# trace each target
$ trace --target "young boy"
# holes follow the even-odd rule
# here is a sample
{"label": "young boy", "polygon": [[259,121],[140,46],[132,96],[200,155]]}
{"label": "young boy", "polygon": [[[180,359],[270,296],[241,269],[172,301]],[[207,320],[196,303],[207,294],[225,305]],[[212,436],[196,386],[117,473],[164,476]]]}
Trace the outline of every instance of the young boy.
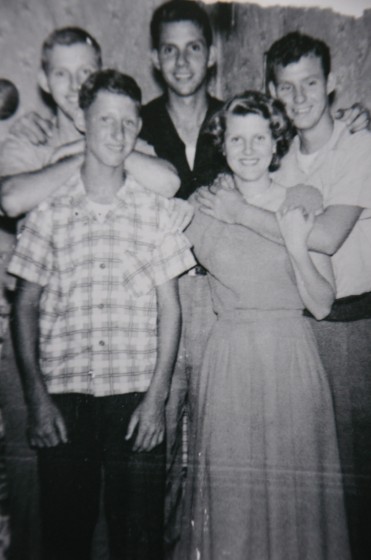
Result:
{"label": "young boy", "polygon": [[14,333],[29,414],[30,443],[38,449],[45,559],[88,559],[99,503],[101,467],[104,473],[105,502],[111,559],[162,558],[162,522],[164,479],[164,410],[178,344],[180,316],[176,277],[195,264],[188,243],[182,233],[169,233],[169,203],[162,197],[142,189],[128,172],[123,180],[122,170],[133,149],[141,126],[140,112],[141,92],[133,79],[113,70],[94,72],[80,89],[79,100],[83,114],[77,117],[87,136],[83,169],[67,181],[55,196],[30,213],[9,268],[10,272],[19,278],[15,301]]}
{"label": "young boy", "polygon": [[[91,72],[100,68],[102,63],[101,49],[95,38],[81,28],[68,27],[53,31],[43,43],[39,81],[40,87],[52,97],[56,107],[56,118],[52,124],[34,115],[39,126],[28,126],[30,118],[25,116],[19,121],[17,133],[11,133],[2,146],[0,153],[1,182],[0,203],[7,214],[16,217],[30,210],[65,182],[81,165],[84,146],[84,135],[76,128],[75,118],[78,108],[78,92],[81,84]],[[4,419],[7,429],[7,449],[10,478],[12,525],[13,536],[12,547],[16,559],[33,560],[37,544],[37,482],[35,478],[35,461],[24,435],[25,412],[9,336],[5,329],[0,336],[6,336],[2,356],[1,391],[4,408]],[[152,156],[133,151],[127,158],[126,167],[142,185],[165,196],[172,196],[179,185],[179,180],[171,165]],[[0,267],[0,312],[6,326],[9,309],[9,299],[5,288],[10,284],[5,272],[14,244],[15,221],[0,217],[0,240],[1,244]]]}
{"label": "young boy", "polygon": [[[371,148],[371,134],[366,130],[352,136],[344,124],[333,120],[330,110],[329,95],[335,90],[335,79],[331,71],[330,53],[326,43],[296,32],[287,35],[272,45],[267,54],[267,81],[270,93],[282,101],[297,130],[297,136],[287,156],[283,159],[281,169],[272,177],[287,187],[308,183],[320,190],[324,199],[324,212],[316,218],[308,243],[312,250],[332,255],[337,291],[337,297],[330,315],[322,322],[313,322],[322,358],[332,386],[340,449],[354,558],[365,559],[371,556],[371,545],[369,529],[371,518],[371,448],[369,435],[371,430],[371,250],[371,163],[369,155]],[[282,243],[275,215],[247,204],[235,191],[229,192],[223,190],[215,196],[204,196],[205,211],[223,220],[244,225],[278,243]],[[296,188],[288,190],[287,207],[299,205]]]}

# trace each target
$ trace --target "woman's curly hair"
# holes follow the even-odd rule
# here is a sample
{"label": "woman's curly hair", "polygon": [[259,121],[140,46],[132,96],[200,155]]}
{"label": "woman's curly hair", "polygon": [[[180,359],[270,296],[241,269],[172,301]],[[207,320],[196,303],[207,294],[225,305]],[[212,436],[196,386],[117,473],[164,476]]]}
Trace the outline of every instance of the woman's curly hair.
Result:
{"label": "woman's curly hair", "polygon": [[250,114],[254,114],[262,116],[269,124],[272,136],[276,143],[276,151],[273,155],[271,163],[269,167],[269,171],[274,171],[279,168],[282,157],[288,152],[292,139],[295,134],[295,130],[290,120],[287,115],[283,104],[278,100],[274,99],[263,93],[251,90],[248,90],[240,94],[237,94],[226,102],[220,111],[217,112],[208,122],[205,129],[205,133],[211,136],[213,142],[219,151],[223,154],[227,115],[237,115],[244,116]]}

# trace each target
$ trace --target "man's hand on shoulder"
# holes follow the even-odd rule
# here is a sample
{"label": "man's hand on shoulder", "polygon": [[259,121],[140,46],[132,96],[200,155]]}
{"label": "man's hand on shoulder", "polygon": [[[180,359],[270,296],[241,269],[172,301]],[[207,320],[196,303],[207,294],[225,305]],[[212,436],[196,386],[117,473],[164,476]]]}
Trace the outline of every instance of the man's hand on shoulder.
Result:
{"label": "man's hand on shoulder", "polygon": [[321,192],[316,188],[310,185],[299,184],[292,187],[287,188],[286,192],[286,196],[279,209],[279,211],[283,214],[291,210],[299,208],[307,215],[312,214],[317,215],[323,212],[323,198]]}
{"label": "man's hand on shoulder", "polygon": [[47,393],[36,405],[32,405],[29,409],[28,428],[28,436],[31,447],[39,448],[48,447],[53,447],[68,441],[67,432],[64,420],[60,412]]}
{"label": "man's hand on shoulder", "polygon": [[165,405],[163,399],[156,399],[147,393],[142,402],[138,405],[131,418],[125,438],[127,440],[133,438],[133,450],[138,452],[145,451],[150,451],[155,447],[163,442],[165,434]]}
{"label": "man's hand on shoulder", "polygon": [[170,214],[169,227],[169,233],[176,233],[184,231],[192,221],[194,214],[194,210],[193,206],[184,200],[174,198],[169,200],[169,210]]}
{"label": "man's hand on shoulder", "polygon": [[36,145],[45,144],[52,135],[54,127],[53,121],[42,116],[37,113],[32,111],[32,112],[27,113],[16,120],[11,127],[9,132],[18,138],[25,138],[32,144]]}
{"label": "man's hand on shoulder", "polygon": [[335,114],[335,118],[345,123],[348,127],[351,133],[355,133],[365,129],[369,129],[371,118],[370,111],[360,103],[355,103],[349,108],[341,109],[343,108],[338,109]]}
{"label": "man's hand on shoulder", "polygon": [[229,175],[223,174],[218,177],[212,186],[207,189],[202,189],[197,193],[195,198],[199,205],[201,211],[206,214],[216,219],[227,223],[234,224],[238,223],[238,216],[243,205],[246,204],[240,192],[234,186],[233,178]]}
{"label": "man's hand on shoulder", "polygon": [[75,141],[64,144],[55,149],[50,159],[49,164],[53,164],[64,159],[68,157],[77,156],[81,156],[78,161],[82,161],[84,153],[85,147],[85,138],[83,137]]}

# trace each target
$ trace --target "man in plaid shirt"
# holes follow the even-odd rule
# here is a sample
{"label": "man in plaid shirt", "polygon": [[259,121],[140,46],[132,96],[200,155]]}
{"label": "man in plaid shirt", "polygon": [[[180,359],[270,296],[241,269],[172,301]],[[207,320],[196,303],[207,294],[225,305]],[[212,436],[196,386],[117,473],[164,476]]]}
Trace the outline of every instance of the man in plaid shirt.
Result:
{"label": "man in plaid shirt", "polygon": [[187,239],[180,233],[169,233],[170,218],[167,200],[142,188],[127,174],[123,185],[122,166],[133,148],[141,126],[140,113],[141,91],[133,79],[113,70],[94,72],[82,86],[79,97],[81,111],[79,127],[86,132],[86,153],[81,172],[71,178],[54,197],[30,213],[8,271],[18,277],[14,314],[14,335],[28,410],[30,443],[38,449],[44,555],[47,560],[88,560],[99,507],[101,468],[104,473],[104,495],[111,559],[161,559],[164,479],[164,410],[178,344],[180,315],[176,276],[195,265]]}

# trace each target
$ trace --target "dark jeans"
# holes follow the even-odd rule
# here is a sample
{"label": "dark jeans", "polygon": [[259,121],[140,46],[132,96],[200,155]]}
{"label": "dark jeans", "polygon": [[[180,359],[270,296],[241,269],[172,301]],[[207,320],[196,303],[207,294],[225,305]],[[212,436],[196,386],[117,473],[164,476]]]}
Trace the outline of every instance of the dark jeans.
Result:
{"label": "dark jeans", "polygon": [[101,397],[77,394],[51,395],[66,421],[69,443],[52,448],[41,449],[38,455],[39,463],[40,489],[44,560],[89,560],[92,538],[99,511],[101,480],[103,471],[104,503],[111,560],[158,560],[162,559],[165,445],[158,446],[152,452],[132,452],[132,443],[124,439],[131,415],[144,396],[140,392],[125,395]]}

